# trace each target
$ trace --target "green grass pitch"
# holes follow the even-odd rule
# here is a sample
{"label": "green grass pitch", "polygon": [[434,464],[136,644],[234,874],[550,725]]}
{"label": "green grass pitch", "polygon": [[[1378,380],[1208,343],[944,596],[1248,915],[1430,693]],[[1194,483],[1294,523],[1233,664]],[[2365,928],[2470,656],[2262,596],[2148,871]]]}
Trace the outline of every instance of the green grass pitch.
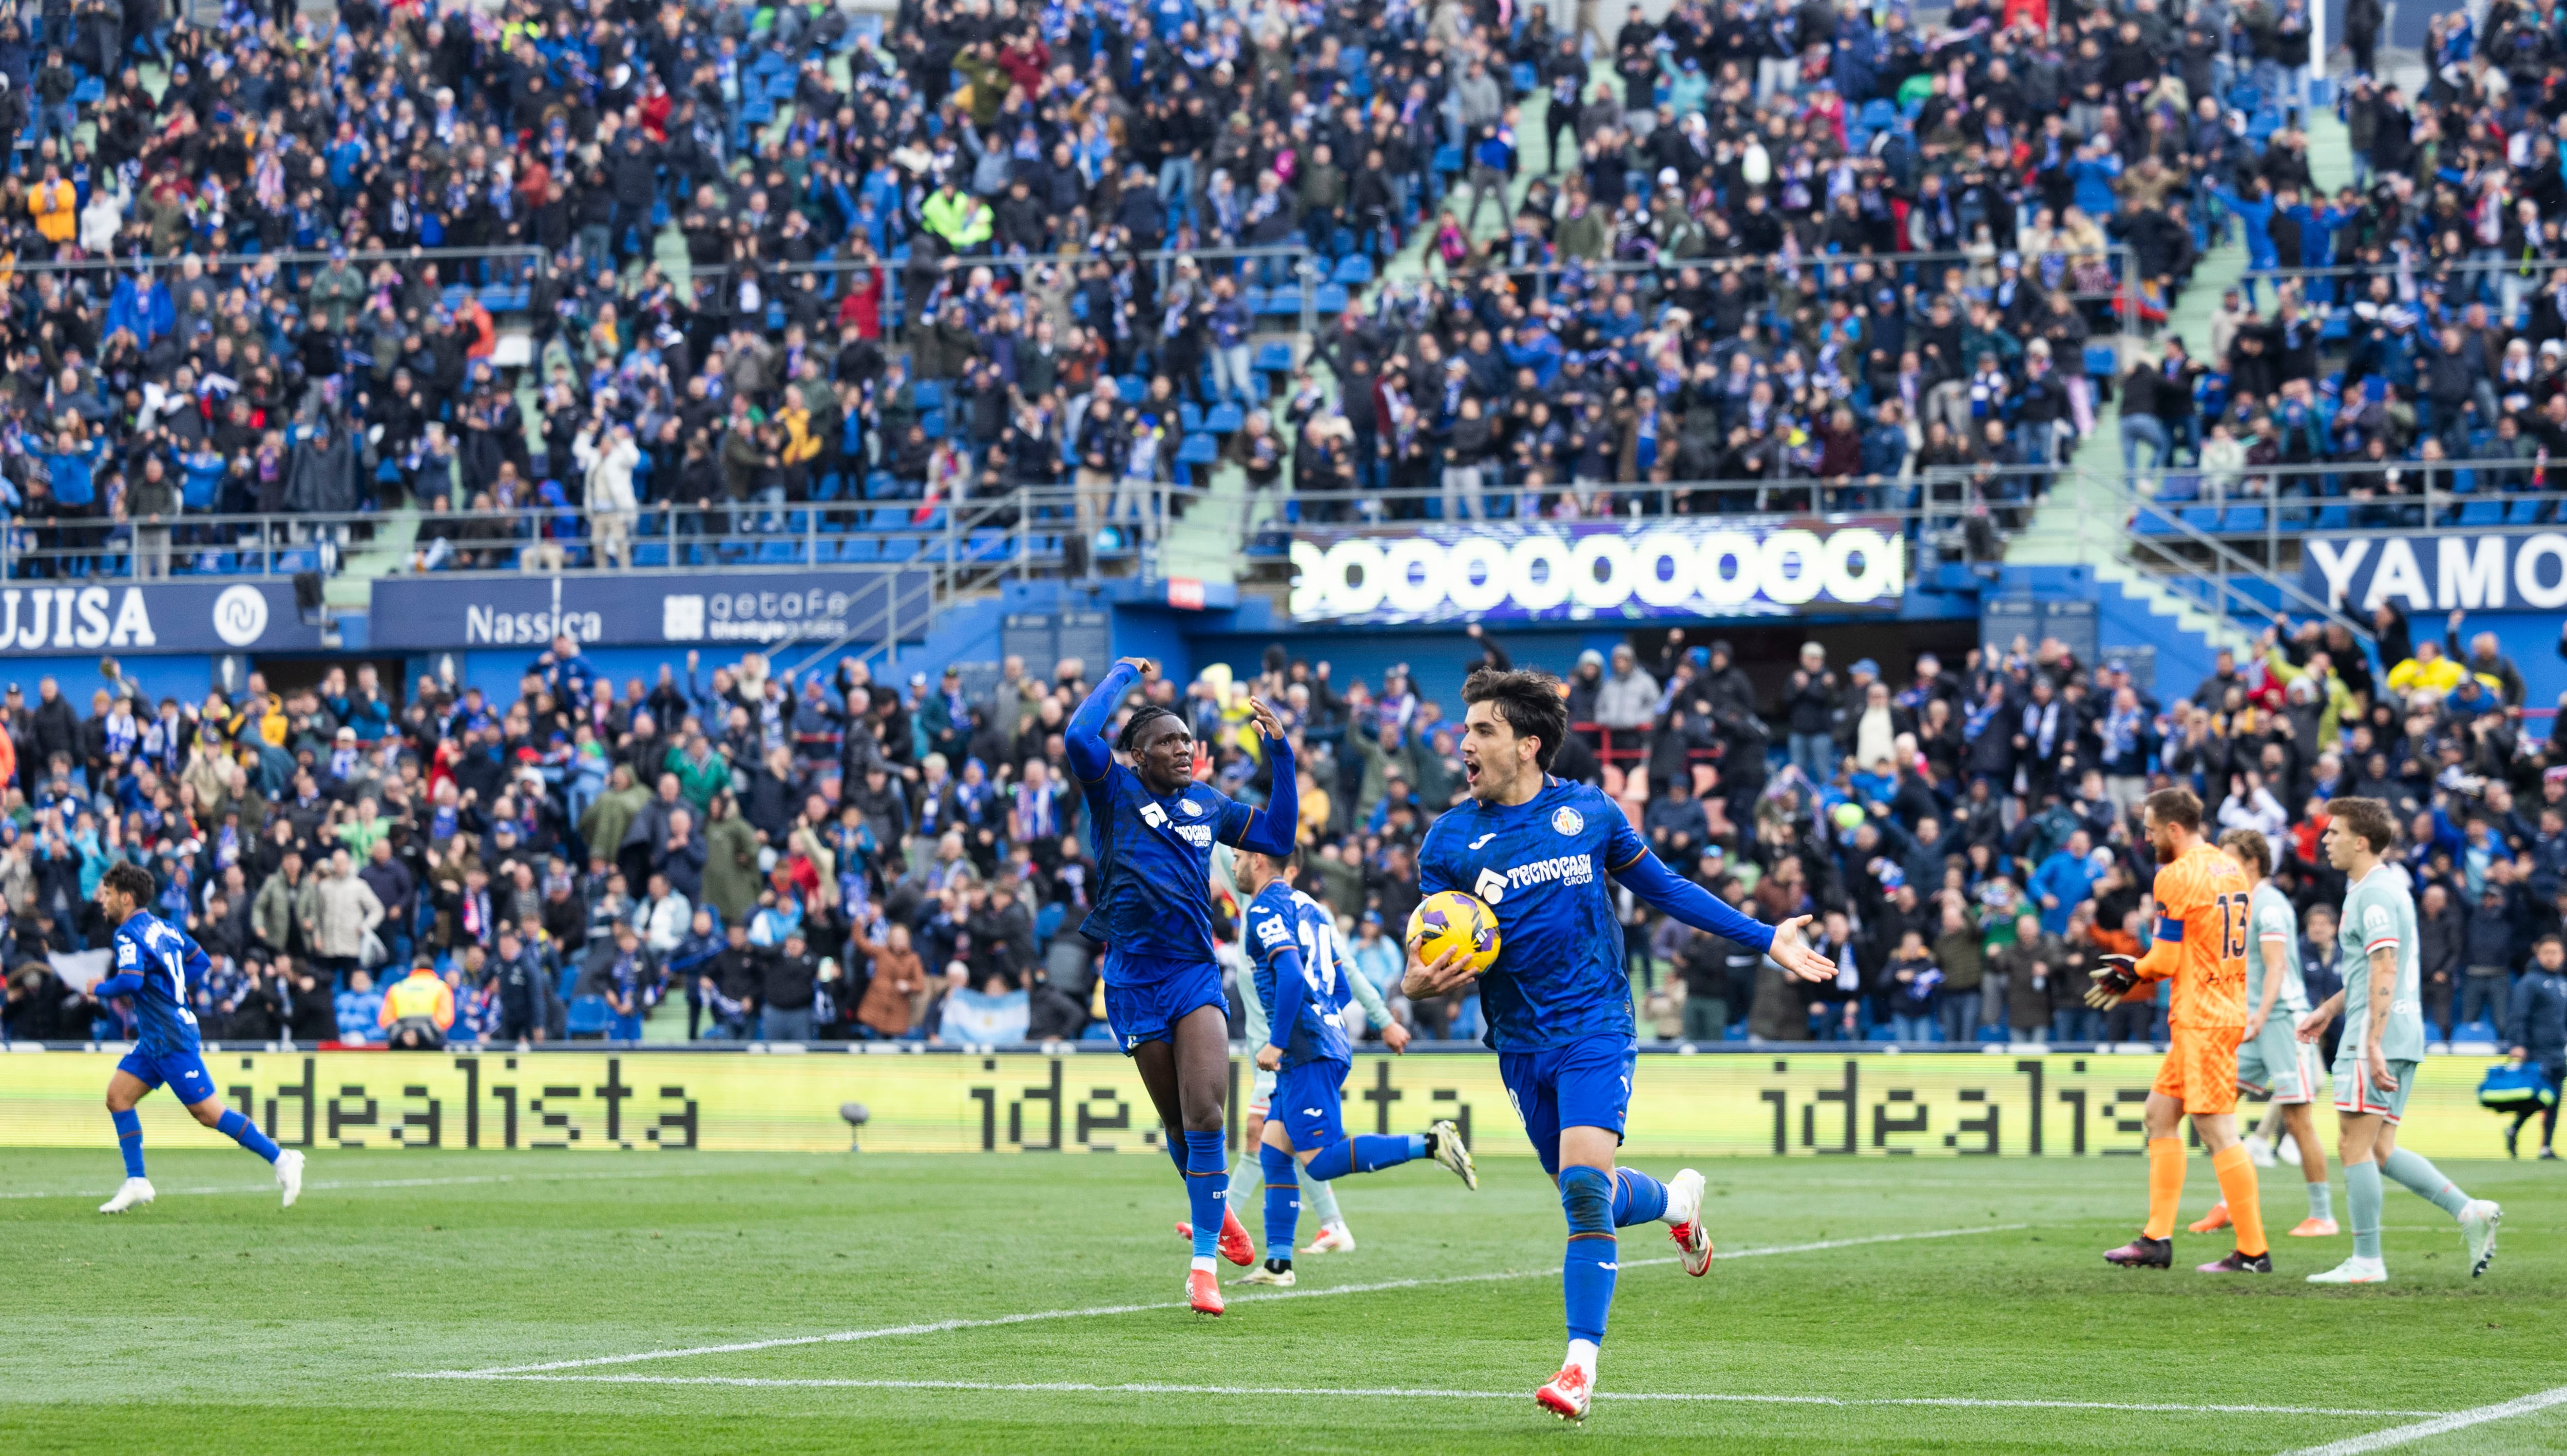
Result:
{"label": "green grass pitch", "polygon": [[[1657,1226],[1624,1231],[1622,1272],[1593,1417],[1564,1428],[1529,1398],[1562,1353],[1559,1204],[1530,1159],[1490,1159],[1476,1196],[1429,1166],[1342,1181],[1358,1251],[1303,1259],[1292,1297],[1239,1298],[1218,1321],[1165,1306],[1183,1297],[1176,1177],[1157,1157],[445,1153],[314,1154],[303,1204],[286,1213],[238,1151],[154,1149],[155,1206],[116,1219],[93,1212],[118,1172],[105,1140],[95,1152],[0,1151],[8,1288],[0,1321],[16,1376],[0,1388],[0,1452],[691,1452],[1618,1449],[1738,1452],[2282,1452],[2329,1445],[2567,1384],[2567,1176],[2557,1164],[2452,1163],[2445,1171],[2508,1210],[2495,1269],[2470,1281],[2454,1226],[2410,1193],[2390,1191],[2387,1288],[2318,1290],[2300,1279],[2349,1253],[2350,1239],[2277,1241],[2275,1278],[2218,1280],[2189,1270],[2228,1249],[2228,1236],[2178,1237],[2176,1273],[2115,1272],[2097,1257],[2133,1231],[2144,1194],[2138,1160],[1705,1160],[1722,1257],[1704,1281],[1685,1279]],[[2567,1450],[2565,1403],[2389,1448],[2476,1456]],[[525,1371],[545,1379],[414,1377],[742,1343],[758,1347]],[[2296,1170],[2264,1173],[2266,1221],[2278,1233],[2305,1211]],[[2215,1191],[2196,1157],[2183,1215],[2196,1218]]]}

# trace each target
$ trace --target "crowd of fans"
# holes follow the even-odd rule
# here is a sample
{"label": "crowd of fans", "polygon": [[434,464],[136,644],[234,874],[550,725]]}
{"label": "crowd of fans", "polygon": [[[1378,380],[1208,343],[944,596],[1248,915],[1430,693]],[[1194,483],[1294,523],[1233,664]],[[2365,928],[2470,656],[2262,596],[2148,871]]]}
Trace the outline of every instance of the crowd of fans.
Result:
{"label": "crowd of fans", "polygon": [[[0,130],[29,140],[0,195],[12,256],[5,477],[29,569],[76,571],[129,542],[140,572],[224,563],[230,545],[184,520],[202,512],[338,513],[415,501],[427,513],[422,566],[629,562],[637,507],[672,533],[776,530],[785,504],[1074,486],[1082,541],[1136,481],[1193,486],[1185,406],[1247,405],[1221,448],[1261,487],[1290,475],[1323,515],[1400,485],[1399,514],[1717,508],[1696,494],[1596,497],[1600,484],[1802,478],[1836,504],[1882,504],[1908,469],[2042,466],[2094,419],[2086,342],[2163,318],[2212,230],[2242,215],[2259,250],[2279,235],[2257,189],[2306,175],[2305,146],[2271,112],[2306,20],[2299,3],[2161,8],[1963,0],[1933,26],[1851,8],[1688,4],[1586,40],[1555,32],[1549,8],[1474,2],[1263,8],[905,3],[880,35],[827,7],[347,4],[336,22],[232,8],[217,26],[165,28],[152,0],[31,16],[0,37]],[[2365,145],[2426,190],[2394,217],[2428,249],[2507,164],[2484,137],[2538,94],[2540,22],[2507,0],[2457,81],[2438,79],[2415,146],[2384,117]],[[1259,301],[1430,227],[1434,281],[1354,301],[1299,377],[1249,368]],[[502,365],[492,308],[532,320],[526,365]],[[1538,104],[1553,166],[1531,178],[1516,125]],[[2010,512],[2040,481],[1988,473],[1987,493]],[[2356,257],[2396,251],[2370,226],[2335,234]],[[186,253],[174,269],[53,266]],[[1230,257],[1230,247],[1302,248],[1312,261]],[[2530,206],[2547,138],[2520,161]],[[2509,220],[2471,250],[2511,247]]]}
{"label": "crowd of fans", "polygon": [[[2337,107],[2348,128],[2355,179],[2330,193],[2312,177],[2303,137],[2277,132],[2259,163],[2212,192],[2242,227],[2251,270],[2211,316],[2209,339],[2173,339],[2135,358],[2124,380],[2120,433],[2125,461],[2188,469],[2165,495],[2311,501],[2287,507],[2292,525],[2394,527],[2451,523],[2460,507],[2440,504],[2428,523],[2424,492],[2547,490],[2546,459],[2567,448],[2567,181],[2561,181],[2558,102],[2567,31],[2517,0],[2497,0],[2480,26],[2458,11],[2432,20],[2425,83],[2416,92],[2359,74],[2346,83]],[[2279,269],[2268,311],[2258,286]],[[2484,461],[2461,474],[2449,461]]]}
{"label": "crowd of fans", "polygon": [[[374,677],[152,705],[112,673],[83,718],[51,679],[7,703],[14,813],[0,821],[10,1036],[24,1039],[114,1037],[128,1011],[89,1000],[62,973],[107,933],[87,895],[119,860],[155,872],[159,913],[186,924],[218,964],[195,1009],[209,1037],[262,1040],[676,1038],[747,1039],[918,1038],[945,1044],[1102,1036],[1092,945],[1077,931],[1097,878],[1060,733],[1088,684],[1075,659],[1039,678],[1011,659],[988,692],[965,693],[959,674],[887,685],[856,664],[796,683],[753,655],[704,677],[699,661],[618,688],[563,642],[529,667],[514,703],[424,678],[397,708]],[[1579,657],[1562,683],[1575,728],[1554,771],[1602,785],[1668,863],[1762,920],[1813,914],[1837,982],[1798,984],[1749,951],[1627,906],[1626,947],[1645,1035],[1705,1041],[2110,1042],[2163,1039],[2162,1002],[2092,1013],[2082,1001],[2096,958],[2144,946],[2152,868],[2136,816],[2152,786],[2193,787],[2217,827],[2259,830],[2300,915],[2312,998],[2341,976],[2333,922],[2344,884],[2317,847],[2331,797],[2353,793],[2391,803],[2407,834],[2396,861],[2418,886],[2426,1018],[2436,1038],[2503,1040],[2553,1064],[2567,1041],[2558,939],[2567,923],[2567,729],[2525,722],[2522,677],[2489,635],[2417,638],[2394,608],[2381,613],[2377,657],[2340,625],[2282,623],[2183,697],[2154,697],[2117,663],[2082,663],[2053,642],[1974,649],[1949,671],[1928,653],[1896,682],[1867,659],[1840,669],[1816,643],[1762,695],[1724,642],[1665,636]],[[1252,675],[1220,669],[1145,690],[1195,728],[1202,777],[1254,800],[1272,791],[1247,715],[1251,696],[1274,705],[1295,742],[1304,888],[1338,916],[1352,964],[1422,1035],[1473,1034],[1477,1006],[1402,998],[1400,930],[1419,896],[1415,855],[1426,826],[1463,793],[1454,718],[1403,669],[1352,682],[1274,647]],[[1507,650],[1474,629],[1480,660],[1508,666]]]}

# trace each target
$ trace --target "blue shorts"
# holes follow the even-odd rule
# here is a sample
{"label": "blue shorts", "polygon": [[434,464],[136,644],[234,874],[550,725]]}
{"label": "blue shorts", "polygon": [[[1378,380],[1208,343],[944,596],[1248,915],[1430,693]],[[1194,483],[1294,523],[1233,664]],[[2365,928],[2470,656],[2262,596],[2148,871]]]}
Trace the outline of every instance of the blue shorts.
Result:
{"label": "blue shorts", "polygon": [[1227,1018],[1228,1005],[1218,964],[1210,961],[1190,964],[1167,976],[1134,985],[1117,985],[1109,978],[1103,992],[1107,1020],[1117,1042],[1128,1055],[1145,1042],[1171,1039],[1175,1023],[1194,1011],[1207,1006],[1221,1009]]}
{"label": "blue shorts", "polygon": [[143,1082],[147,1091],[166,1084],[184,1105],[193,1106],[215,1095],[215,1085],[198,1052],[191,1050],[157,1055],[139,1049],[126,1054],[119,1062],[119,1069]]}
{"label": "blue shorts", "polygon": [[1313,1152],[1346,1138],[1341,1117],[1342,1088],[1350,1072],[1350,1063],[1322,1058],[1284,1068],[1278,1073],[1269,1108],[1269,1119],[1281,1121],[1296,1153]]}
{"label": "blue shorts", "polygon": [[1591,1036],[1565,1045],[1537,1050],[1500,1052],[1500,1075],[1548,1175],[1558,1175],[1560,1132],[1565,1127],[1595,1127],[1611,1130],[1619,1143],[1624,1131],[1636,1062],[1636,1038],[1618,1032]]}

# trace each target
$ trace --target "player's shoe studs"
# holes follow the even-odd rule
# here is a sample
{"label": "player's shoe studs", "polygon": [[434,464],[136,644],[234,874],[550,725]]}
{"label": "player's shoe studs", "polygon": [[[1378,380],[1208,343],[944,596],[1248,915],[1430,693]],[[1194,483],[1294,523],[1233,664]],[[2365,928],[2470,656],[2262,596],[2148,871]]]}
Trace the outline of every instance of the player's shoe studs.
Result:
{"label": "player's shoe studs", "polygon": [[1254,1264],[1257,1259],[1256,1247],[1235,1212],[1225,1205],[1223,1225],[1218,1245],[1221,1255],[1235,1265],[1245,1267]]}
{"label": "player's shoe studs", "polygon": [[1701,1218],[1704,1179],[1697,1170],[1687,1168],[1679,1171],[1667,1184],[1667,1215],[1671,1225],[1670,1236],[1682,1251],[1684,1267],[1689,1276],[1700,1277],[1707,1273],[1713,1259],[1713,1245]]}
{"label": "player's shoe studs", "polygon": [[276,1180],[282,1191],[282,1208],[292,1208],[301,1193],[306,1154],[295,1150],[285,1150],[280,1152],[275,1165]]}
{"label": "player's shoe studs", "polygon": [[2187,1232],[2195,1234],[2208,1234],[2231,1226],[2231,1220],[2225,1201],[2214,1204],[2202,1219],[2187,1226]]}
{"label": "player's shoe studs", "polygon": [[2233,1251],[2228,1255],[2217,1261],[2195,1267],[2198,1272],[2208,1274],[2270,1274],[2274,1270],[2268,1253],[2249,1256]]}
{"label": "player's shoe studs", "polygon": [[2289,1236],[2301,1238],[2334,1237],[2340,1233],[2339,1225],[2335,1220],[2309,1217],[2289,1231]]}
{"label": "player's shoe studs", "polygon": [[2270,1168],[2276,1166],[2277,1160],[2274,1144],[2260,1135],[2250,1133],[2241,1140],[2246,1148],[2252,1165],[2258,1168]]}
{"label": "player's shoe studs", "polygon": [[135,1207],[151,1203],[155,1197],[155,1190],[146,1178],[133,1177],[126,1180],[114,1196],[98,1208],[101,1214],[119,1214]]}
{"label": "player's shoe studs", "polygon": [[1218,1316],[1224,1312],[1225,1303],[1215,1274],[1209,1270],[1189,1270],[1187,1286],[1189,1304],[1196,1312]]}
{"label": "player's shoe studs", "polygon": [[1305,1247],[1301,1252],[1311,1254],[1337,1252],[1348,1253],[1353,1252],[1356,1246],[1349,1229],[1343,1223],[1330,1223],[1322,1226],[1316,1234],[1311,1245]]}
{"label": "player's shoe studs", "polygon": [[2459,1222],[2467,1242],[2472,1278],[2482,1276],[2490,1266],[2495,1255],[2498,1227],[2502,1218],[2502,1208],[2492,1200],[2470,1200],[2459,1213]]}
{"label": "player's shoe studs", "polygon": [[1591,1395],[1591,1386],[1585,1371],[1574,1363],[1565,1366],[1537,1392],[1537,1403],[1563,1420],[1582,1422],[1588,1411]]}
{"label": "player's shoe studs", "polygon": [[1461,1178],[1467,1188],[1476,1191],[1478,1183],[1475,1165],[1455,1123],[1450,1120],[1439,1120],[1431,1124],[1426,1134],[1429,1153],[1433,1160],[1452,1171]]}
{"label": "player's shoe studs", "polygon": [[1241,1285],[1273,1286],[1279,1288],[1291,1288],[1296,1284],[1295,1274],[1289,1261],[1270,1260],[1233,1283]]}
{"label": "player's shoe studs", "polygon": [[2142,1234],[2128,1245],[2108,1252],[2103,1256],[2108,1263],[2118,1267],[2167,1269],[2172,1266],[2171,1240],[2149,1238]]}
{"label": "player's shoe studs", "polygon": [[2377,1259],[2368,1259],[2357,1256],[2348,1259],[2336,1269],[2307,1277],[2307,1282],[2313,1284],[2336,1285],[2377,1284],[2386,1282],[2388,1277],[2384,1261]]}

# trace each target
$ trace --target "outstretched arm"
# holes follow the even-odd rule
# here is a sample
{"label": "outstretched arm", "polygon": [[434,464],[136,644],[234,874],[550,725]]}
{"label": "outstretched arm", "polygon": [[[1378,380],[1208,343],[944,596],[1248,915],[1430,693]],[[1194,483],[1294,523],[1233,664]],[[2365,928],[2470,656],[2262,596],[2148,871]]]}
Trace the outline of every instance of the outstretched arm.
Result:
{"label": "outstretched arm", "polygon": [[1611,873],[1639,899],[1687,925],[1764,952],[1786,971],[1804,981],[1832,980],[1837,970],[1834,962],[1803,945],[1799,933],[1810,917],[1797,917],[1773,928],[1744,915],[1697,885],[1673,873],[1651,852],[1643,848],[1636,857]]}
{"label": "outstretched arm", "polygon": [[1106,727],[1124,696],[1148,666],[1145,660],[1128,658],[1118,661],[1080,706],[1070,721],[1064,740],[1071,767],[1081,780],[1091,782],[1103,777],[1112,763],[1111,750],[1103,735]]}
{"label": "outstretched arm", "polygon": [[143,983],[142,976],[135,973],[124,973],[101,981],[92,990],[93,998],[102,1002],[114,999],[138,996],[143,989]]}
{"label": "outstretched arm", "polygon": [[1250,810],[1235,845],[1279,856],[1290,853],[1297,834],[1297,774],[1292,750],[1280,721],[1264,703],[1253,701],[1252,708],[1270,764],[1270,796],[1267,805]]}

